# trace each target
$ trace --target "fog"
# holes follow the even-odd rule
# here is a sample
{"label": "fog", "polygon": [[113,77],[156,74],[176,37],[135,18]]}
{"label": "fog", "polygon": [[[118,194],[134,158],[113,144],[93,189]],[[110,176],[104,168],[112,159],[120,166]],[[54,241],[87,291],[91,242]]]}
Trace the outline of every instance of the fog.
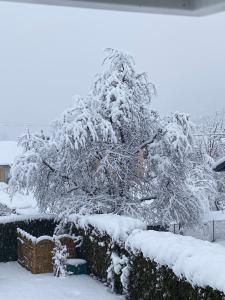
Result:
{"label": "fog", "polygon": [[89,90],[93,82],[95,74],[100,71],[104,48],[108,47],[121,49],[133,55],[136,61],[137,70],[141,72],[146,71],[157,88],[157,95],[152,102],[152,108],[159,110],[161,114],[167,114],[173,111],[188,112],[195,121],[200,116],[210,114],[225,107],[225,13],[204,17],[193,17],[171,16],[109,11],[22,4],[0,2],[0,139],[14,139],[28,127],[32,130],[44,128],[65,109],[73,104],[74,95],[80,94],[85,95]]}

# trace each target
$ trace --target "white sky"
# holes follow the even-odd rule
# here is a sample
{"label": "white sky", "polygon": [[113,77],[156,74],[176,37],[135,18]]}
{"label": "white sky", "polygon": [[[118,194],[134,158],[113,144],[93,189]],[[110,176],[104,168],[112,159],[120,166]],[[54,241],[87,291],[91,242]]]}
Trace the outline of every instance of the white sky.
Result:
{"label": "white sky", "polygon": [[158,96],[154,99],[152,106],[164,114],[174,111],[180,111],[190,113],[195,120],[199,115],[210,114],[225,107],[225,13],[200,18],[119,12],[102,11],[82,9],[7,3],[0,2],[0,138],[7,138],[17,134],[23,129],[21,125],[25,123],[45,125],[58,116],[63,110],[72,105],[74,94],[87,94],[95,75],[99,71],[104,48],[109,47],[125,50],[133,55],[136,61],[138,72],[147,71],[158,91]]}

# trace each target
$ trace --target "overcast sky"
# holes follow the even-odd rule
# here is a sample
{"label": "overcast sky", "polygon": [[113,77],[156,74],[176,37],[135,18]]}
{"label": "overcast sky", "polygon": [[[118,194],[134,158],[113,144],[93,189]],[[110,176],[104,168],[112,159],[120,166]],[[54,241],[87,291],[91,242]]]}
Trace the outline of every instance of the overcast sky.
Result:
{"label": "overcast sky", "polygon": [[21,130],[24,123],[43,126],[58,116],[65,109],[73,104],[73,96],[77,94],[85,95],[92,84],[95,74],[99,71],[103,55],[103,49],[109,47],[125,50],[135,57],[138,72],[146,71],[157,88],[158,96],[153,100],[152,107],[157,109],[163,114],[178,111],[190,113],[195,120],[198,116],[210,114],[225,107],[225,13],[200,18],[105,11],[9,3],[0,2],[0,137],[11,138]]}

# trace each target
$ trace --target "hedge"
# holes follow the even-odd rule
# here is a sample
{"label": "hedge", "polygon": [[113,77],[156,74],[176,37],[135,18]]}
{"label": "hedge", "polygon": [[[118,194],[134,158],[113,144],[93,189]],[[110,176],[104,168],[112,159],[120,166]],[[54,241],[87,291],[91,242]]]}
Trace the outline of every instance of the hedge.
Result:
{"label": "hedge", "polygon": [[100,232],[90,225],[87,229],[77,228],[74,224],[70,228],[70,234],[74,234],[78,236],[82,237],[82,241],[81,246],[77,248],[77,252],[80,258],[82,258],[86,260],[88,264],[90,274],[97,279],[111,287],[112,291],[119,294],[123,294],[123,287],[120,279],[121,273],[117,274],[112,271],[113,278],[109,278],[109,270],[112,265],[112,255],[113,253],[121,257],[124,255],[128,255],[124,248],[120,245],[113,241],[108,234],[101,234]]}
{"label": "hedge", "polygon": [[206,288],[194,287],[184,279],[180,279],[174,274],[172,270],[165,266],[160,266],[156,263],[145,258],[141,254],[137,256],[131,255],[129,264],[129,268],[128,291],[127,299],[132,300],[192,300],[220,300],[225,299],[224,294],[209,287]]}
{"label": "hedge", "polygon": [[[71,222],[66,225],[65,232],[82,237],[82,242],[77,250],[79,257],[87,260],[89,266],[90,272],[93,276],[107,285],[115,292],[119,294],[125,294],[126,299],[133,300],[221,300],[225,300],[225,296],[221,291],[214,290],[210,287],[194,287],[184,279],[179,279],[168,266],[163,266],[143,256],[142,252],[134,253],[125,246],[126,240],[122,241],[115,240],[107,233],[99,230],[90,224],[90,225],[82,227],[75,222]],[[56,225],[56,223],[53,218],[39,218],[41,219],[24,220],[20,219],[2,223],[0,218],[0,262],[6,261],[17,260],[17,251],[16,228],[19,227],[36,236],[45,234],[52,235]]]}
{"label": "hedge", "polygon": [[15,218],[9,218],[1,217],[0,220],[0,262],[17,261],[17,234],[16,229],[18,227],[26,231],[35,236],[48,235],[52,235],[56,226],[56,222],[54,221],[54,217],[47,217],[40,216],[42,217],[37,216],[30,218],[19,216],[21,217]]}
{"label": "hedge", "polygon": [[[166,266],[162,266],[147,258],[145,258],[141,252],[135,254],[131,251],[125,249],[125,241],[118,243],[107,234],[99,231],[91,225],[81,228],[75,223],[70,228],[70,232],[83,237],[83,242],[79,250],[80,257],[87,260],[91,274],[108,286],[116,293],[125,295],[126,299],[133,300],[208,300],[224,300],[225,296],[222,292],[215,290],[210,287],[194,287],[184,279],[178,278],[170,268]],[[120,267],[114,265],[112,256],[117,255],[118,262],[120,259],[122,263]],[[123,257],[126,257],[126,263],[124,263]],[[109,277],[109,270],[111,274]]]}

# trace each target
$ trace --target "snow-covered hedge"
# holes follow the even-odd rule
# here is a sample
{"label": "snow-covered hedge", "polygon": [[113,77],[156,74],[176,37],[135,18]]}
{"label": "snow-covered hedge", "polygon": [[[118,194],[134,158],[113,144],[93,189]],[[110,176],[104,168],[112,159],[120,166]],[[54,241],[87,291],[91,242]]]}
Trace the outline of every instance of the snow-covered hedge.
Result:
{"label": "snow-covered hedge", "polygon": [[54,230],[56,225],[55,217],[51,215],[45,215],[41,215],[19,216],[16,215],[4,217],[0,217],[0,262],[13,261],[17,260],[17,229],[18,227],[24,230],[29,232],[30,234],[35,236],[48,235],[52,236]]}
{"label": "snow-covered hedge", "polygon": [[129,217],[109,214],[100,214],[102,215],[82,216],[70,216],[69,221],[74,224],[73,231],[71,232],[83,237],[83,241],[80,250],[80,256],[86,260],[92,274],[102,281],[107,283],[112,289],[114,291],[122,294],[125,287],[125,273],[128,260],[128,254],[125,249],[125,242],[130,234],[136,229],[145,229],[146,225],[141,221]]}
{"label": "snow-covered hedge", "polygon": [[[167,232],[145,231],[137,230],[130,235],[126,242],[126,250],[132,254],[130,264],[129,287],[129,291],[132,295],[130,299],[162,299],[157,297],[164,294],[167,299],[225,299],[225,272],[222,267],[225,263],[225,248],[219,245],[189,237],[180,236]],[[142,279],[138,276],[145,270],[145,275]],[[144,288],[140,289],[143,284]]]}
{"label": "snow-covered hedge", "polygon": [[0,224],[4,224],[16,222],[24,221],[28,222],[38,220],[51,220],[56,218],[57,217],[51,214],[39,214],[23,215],[19,215],[13,214],[9,216],[4,216],[0,217]]}
{"label": "snow-covered hedge", "polygon": [[70,216],[69,221],[75,223],[77,228],[82,228],[80,229],[87,230],[93,228],[102,236],[108,235],[114,242],[120,243],[124,243],[130,234],[136,229],[146,229],[146,224],[139,220],[130,217],[111,214],[101,214],[97,215],[78,216],[74,215]]}
{"label": "snow-covered hedge", "polygon": [[[77,251],[81,258],[87,260],[91,273],[109,286],[117,293],[126,293],[128,300],[165,300],[225,300],[225,273],[222,268],[225,263],[225,247],[185,236],[175,235],[169,232],[159,232],[151,230],[146,230],[146,225],[140,221],[127,217],[115,215],[103,215],[89,216],[71,216],[66,226],[66,232],[80,237],[81,242]],[[25,220],[15,219],[11,222],[5,218],[0,226],[0,261],[16,260],[16,227],[22,228],[21,234],[26,234],[23,230],[28,231],[31,235],[38,236],[46,234],[51,236],[56,224],[53,218],[44,216]]]}
{"label": "snow-covered hedge", "polygon": [[92,274],[102,281],[107,283],[116,292],[126,294],[129,300],[153,300],[158,299],[185,300],[208,299],[220,300],[224,299],[225,285],[225,272],[221,272],[221,267],[225,262],[225,249],[221,246],[189,237],[185,237],[168,232],[147,231],[145,224],[137,220],[131,218],[115,215],[98,215],[92,216],[77,217],[73,216],[69,219],[74,225],[73,232],[83,237],[83,242],[80,248],[80,253],[81,257],[87,260]]}

